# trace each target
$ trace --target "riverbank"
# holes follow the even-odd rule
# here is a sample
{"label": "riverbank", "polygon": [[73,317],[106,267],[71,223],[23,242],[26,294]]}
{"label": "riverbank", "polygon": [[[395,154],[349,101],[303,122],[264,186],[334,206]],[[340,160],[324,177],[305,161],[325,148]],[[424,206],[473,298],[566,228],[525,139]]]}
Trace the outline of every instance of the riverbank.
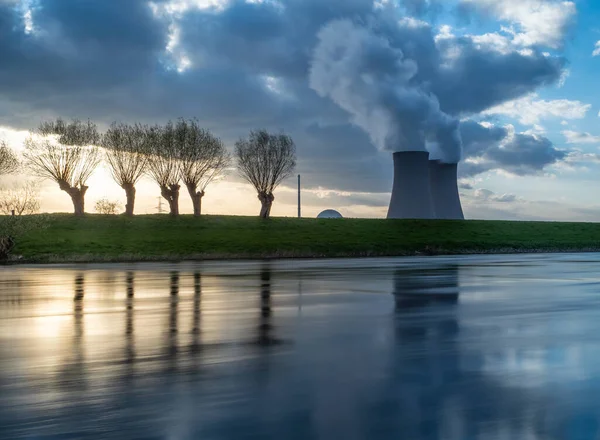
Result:
{"label": "riverbank", "polygon": [[[45,216],[44,225],[19,235],[10,263],[110,262],[129,261],[169,261],[215,259],[376,257],[414,255],[443,255],[484,253],[573,252],[600,251],[600,223],[583,223],[487,221],[446,221],[355,219],[313,219],[275,218],[265,221],[255,217],[213,216],[171,218],[165,215],[138,216],[134,217],[90,215],[79,219],[65,213]],[[34,217],[22,221],[34,221]]]}

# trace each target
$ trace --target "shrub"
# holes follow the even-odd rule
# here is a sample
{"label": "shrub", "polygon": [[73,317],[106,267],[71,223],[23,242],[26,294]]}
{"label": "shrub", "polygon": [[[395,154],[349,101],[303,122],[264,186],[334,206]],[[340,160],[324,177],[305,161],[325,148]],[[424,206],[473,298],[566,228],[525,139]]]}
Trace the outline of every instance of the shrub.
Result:
{"label": "shrub", "polygon": [[120,203],[113,201],[104,198],[99,200],[95,204],[95,211],[101,214],[109,215],[113,215],[117,214],[117,213],[120,208]]}

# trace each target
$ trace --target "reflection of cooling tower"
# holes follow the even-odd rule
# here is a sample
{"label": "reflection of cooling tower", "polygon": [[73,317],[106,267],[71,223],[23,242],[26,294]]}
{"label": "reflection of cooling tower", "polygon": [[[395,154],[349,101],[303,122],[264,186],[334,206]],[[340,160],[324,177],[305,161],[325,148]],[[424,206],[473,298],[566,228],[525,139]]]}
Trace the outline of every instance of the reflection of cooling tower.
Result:
{"label": "reflection of cooling tower", "polygon": [[413,269],[400,269],[395,272],[394,281],[394,293],[396,300],[396,306],[399,308],[405,308],[417,306],[424,306],[432,303],[443,302],[457,302],[459,295],[459,270],[457,266],[445,266],[443,267]]}
{"label": "reflection of cooling tower", "polygon": [[433,203],[434,214],[437,219],[451,219],[464,220],[464,216],[459,195],[457,183],[457,164],[447,164],[436,160],[429,162],[430,190]]}
{"label": "reflection of cooling tower", "polygon": [[388,219],[429,219],[434,218],[434,213],[430,189],[429,168],[429,152],[422,152],[412,151],[410,152],[398,152],[393,154],[394,162],[394,180],[392,194],[388,214]]}

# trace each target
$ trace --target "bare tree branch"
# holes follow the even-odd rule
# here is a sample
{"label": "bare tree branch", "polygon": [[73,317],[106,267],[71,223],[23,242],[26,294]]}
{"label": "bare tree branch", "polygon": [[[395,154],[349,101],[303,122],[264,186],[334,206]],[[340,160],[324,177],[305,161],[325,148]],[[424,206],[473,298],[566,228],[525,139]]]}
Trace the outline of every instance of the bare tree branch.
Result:
{"label": "bare tree branch", "polygon": [[148,159],[147,173],[159,186],[161,190],[161,195],[168,201],[170,208],[170,214],[174,216],[179,215],[179,196],[180,184],[179,186],[181,164],[179,152],[177,148],[178,143],[176,129],[171,121],[163,127],[159,126],[149,127],[146,132],[145,143],[145,149]]}
{"label": "bare tree branch", "polygon": [[66,124],[61,118],[55,121],[41,124],[36,135],[30,136],[25,142],[26,150],[24,154],[26,164],[34,174],[42,178],[54,180],[59,185],[60,189],[68,193],[73,201],[75,215],[84,215],[84,199],[87,189],[86,182],[99,164],[101,159],[97,145],[99,138],[96,127],[90,120],[86,123],[76,120]]}
{"label": "bare tree branch", "polygon": [[38,213],[40,208],[39,190],[39,186],[37,183],[29,181],[22,185],[0,190],[0,213],[7,215],[13,214],[18,216]]}
{"label": "bare tree branch", "polygon": [[13,173],[18,169],[19,165],[19,161],[15,153],[8,146],[4,141],[0,141],[0,175],[9,174]]}
{"label": "bare tree branch", "polygon": [[296,150],[292,138],[284,134],[276,135],[269,134],[266,130],[251,131],[248,139],[241,139],[236,143],[235,148],[239,172],[242,177],[255,187],[262,205],[260,216],[264,218],[269,217],[272,204],[274,200],[273,191],[283,180],[291,175],[296,165]]}
{"label": "bare tree branch", "polygon": [[125,190],[127,199],[126,208],[126,215],[133,215],[134,211],[135,197],[136,191],[135,186],[146,170],[148,162],[148,155],[145,150],[148,127],[137,124],[133,125],[121,124],[113,123],[106,133],[102,137],[102,145],[105,149],[105,156],[113,177],[116,182]]}
{"label": "bare tree branch", "polygon": [[207,130],[200,128],[197,121],[180,119],[176,125],[177,139],[177,147],[181,161],[181,178],[187,188],[193,203],[194,215],[199,217],[201,213],[201,201],[207,187],[210,183],[221,175],[230,162],[230,156],[221,140],[214,136]]}

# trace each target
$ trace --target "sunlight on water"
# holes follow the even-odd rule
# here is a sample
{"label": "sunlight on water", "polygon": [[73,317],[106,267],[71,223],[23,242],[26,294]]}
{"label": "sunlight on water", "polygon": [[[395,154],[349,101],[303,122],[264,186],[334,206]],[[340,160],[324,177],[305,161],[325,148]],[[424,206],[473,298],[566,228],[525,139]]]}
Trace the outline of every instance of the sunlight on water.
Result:
{"label": "sunlight on water", "polygon": [[600,389],[600,255],[481,256],[448,258],[157,264],[2,267],[0,275],[0,439],[123,438],[287,438],[526,439],[591,439],[600,434],[597,401]]}

